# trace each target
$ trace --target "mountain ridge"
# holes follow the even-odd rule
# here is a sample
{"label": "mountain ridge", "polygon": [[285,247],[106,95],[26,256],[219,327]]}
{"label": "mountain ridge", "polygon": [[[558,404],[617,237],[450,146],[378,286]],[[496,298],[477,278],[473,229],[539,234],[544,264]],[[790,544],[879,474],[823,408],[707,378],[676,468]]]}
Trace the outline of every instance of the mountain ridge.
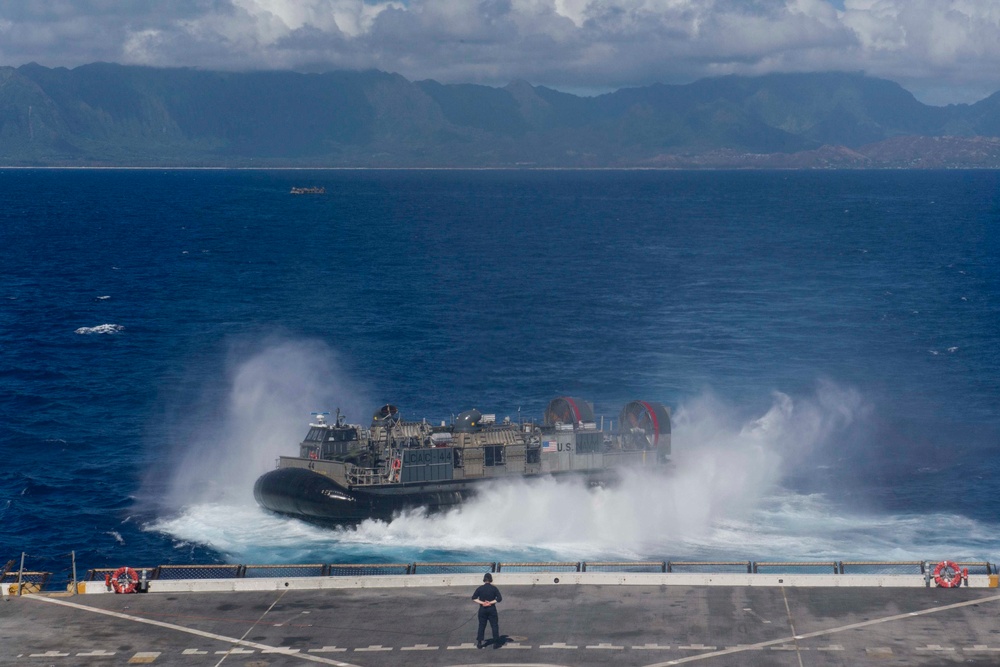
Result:
{"label": "mountain ridge", "polygon": [[999,168],[1000,159],[1000,92],[976,103],[933,107],[922,103],[896,83],[855,72],[829,72],[716,77],[682,85],[662,84],[622,89],[594,97],[582,97],[517,80],[503,87],[418,81],[378,70],[301,73],[284,71],[226,72],[95,63],[71,69],[28,65],[0,68],[0,164],[11,166],[189,166],[691,168]]}

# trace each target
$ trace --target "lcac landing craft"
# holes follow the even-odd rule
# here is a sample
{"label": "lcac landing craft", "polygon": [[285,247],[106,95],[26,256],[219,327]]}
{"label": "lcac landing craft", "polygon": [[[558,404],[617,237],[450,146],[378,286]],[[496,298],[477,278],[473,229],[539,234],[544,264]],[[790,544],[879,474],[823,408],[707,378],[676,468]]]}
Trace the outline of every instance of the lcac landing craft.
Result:
{"label": "lcac landing craft", "polygon": [[670,456],[670,411],[658,402],[634,401],[625,406],[618,417],[618,430],[597,423],[591,403],[572,397],[558,397],[549,403],[542,423],[502,421],[474,409],[459,414],[452,424],[431,425],[426,420],[405,422],[396,406],[386,404],[375,413],[369,427],[349,423],[338,413],[333,424],[320,413],[299,446],[299,456],[280,456],[276,469],[259,477],[253,491],[258,504],[270,510],[303,518],[347,522],[372,518],[387,518],[400,509],[421,506],[436,509],[460,503],[475,492],[477,486],[491,480],[545,476],[580,476],[592,484],[613,482],[623,467],[661,468]]}

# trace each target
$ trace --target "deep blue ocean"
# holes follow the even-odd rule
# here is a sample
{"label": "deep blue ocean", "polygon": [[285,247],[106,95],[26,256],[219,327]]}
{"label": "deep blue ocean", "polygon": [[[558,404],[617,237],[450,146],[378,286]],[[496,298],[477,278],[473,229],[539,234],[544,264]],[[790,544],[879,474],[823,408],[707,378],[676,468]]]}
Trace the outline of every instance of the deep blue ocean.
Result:
{"label": "deep blue ocean", "polygon": [[[80,567],[181,563],[402,562],[413,560],[784,559],[999,560],[1000,534],[1000,172],[292,171],[0,170],[0,561],[26,556],[26,566],[66,576],[72,550]],[[568,481],[500,484],[458,510],[331,529],[269,514],[254,505],[252,482],[303,437],[312,412],[342,410],[351,422],[366,423],[379,404],[395,403],[406,417],[445,420],[472,406],[502,416],[539,418],[549,399],[563,395],[586,398],[609,420],[631,399],[660,401],[673,409],[674,472],[666,479],[636,477],[620,488],[588,490]],[[290,186],[325,186],[326,195],[291,196]]]}

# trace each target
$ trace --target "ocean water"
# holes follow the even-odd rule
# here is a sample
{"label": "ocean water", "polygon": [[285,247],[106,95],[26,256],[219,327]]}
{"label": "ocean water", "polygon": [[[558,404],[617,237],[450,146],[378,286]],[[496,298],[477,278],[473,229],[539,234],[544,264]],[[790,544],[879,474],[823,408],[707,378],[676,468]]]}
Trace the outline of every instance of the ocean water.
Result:
{"label": "ocean water", "polygon": [[[123,171],[0,170],[0,561],[26,556],[26,567],[66,574],[73,551],[79,567],[187,563],[398,562],[402,560],[795,559],[998,559],[1000,548],[1000,172]],[[592,490],[552,480],[498,484],[459,509],[333,529],[266,513],[253,504],[252,483],[280,454],[295,452],[312,412],[341,410],[353,422],[366,423],[377,406],[392,401],[407,417],[446,420],[465,408],[538,419],[549,399],[563,394],[586,398],[609,420],[636,398],[664,402],[673,410],[675,468],[668,478],[635,476],[620,488]],[[325,186],[326,195],[290,196],[292,186]]]}

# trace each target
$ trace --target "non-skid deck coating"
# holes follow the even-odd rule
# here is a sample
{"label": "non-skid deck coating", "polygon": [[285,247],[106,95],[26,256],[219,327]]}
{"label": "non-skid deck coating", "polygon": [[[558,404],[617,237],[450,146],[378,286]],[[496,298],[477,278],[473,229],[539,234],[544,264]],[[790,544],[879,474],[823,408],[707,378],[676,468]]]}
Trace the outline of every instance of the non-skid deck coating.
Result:
{"label": "non-skid deck coating", "polygon": [[29,596],[0,600],[0,665],[91,667],[110,665],[203,666],[356,665],[361,667],[488,664],[521,665],[766,665],[770,666],[1000,664],[1000,593],[998,589],[642,586],[513,586],[498,575],[495,582],[504,594],[499,620],[505,643],[498,649],[474,649],[476,605],[469,600],[473,587],[402,588],[191,593],[134,595]]}

